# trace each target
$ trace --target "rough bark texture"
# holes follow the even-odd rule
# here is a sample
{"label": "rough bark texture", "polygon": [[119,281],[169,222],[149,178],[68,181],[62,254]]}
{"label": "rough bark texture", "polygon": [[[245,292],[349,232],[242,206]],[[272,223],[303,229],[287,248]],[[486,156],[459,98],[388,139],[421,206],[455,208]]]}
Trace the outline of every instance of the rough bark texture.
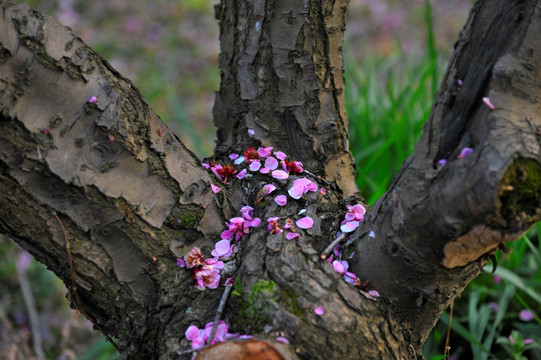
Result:
{"label": "rough bark texture", "polygon": [[[477,274],[485,252],[523,232],[539,218],[540,185],[539,122],[540,10],[535,1],[502,1],[479,1],[465,27],[421,141],[387,194],[373,208],[356,234],[357,276],[372,283],[383,296],[378,302],[344,281],[319,255],[335,237],[351,194],[355,194],[351,157],[347,150],[347,118],[344,112],[342,67],[340,50],[346,5],[345,1],[288,1],[223,2],[218,9],[222,33],[222,84],[215,108],[219,137],[215,160],[225,162],[230,151],[242,152],[249,145],[273,146],[305,162],[319,186],[327,188],[327,196],[312,192],[280,208],[273,200],[274,194],[285,193],[296,176],[281,181],[257,172],[241,181],[233,177],[226,184],[207,172],[149,108],[135,88],[63,26],[48,17],[6,0],[0,4],[0,228],[65,280],[73,304],[115,341],[122,354],[129,359],[176,359],[189,345],[183,334],[190,324],[202,326],[214,318],[222,290],[196,290],[189,270],[177,268],[176,260],[197,245],[208,258],[227,219],[238,215],[242,205],[252,205],[264,224],[244,236],[220,275],[237,279],[223,316],[235,331],[273,340],[278,335],[286,336],[292,344],[279,350],[285,358],[328,359],[418,358],[427,335],[448,302]],[[268,234],[264,220],[271,216],[294,221],[307,214],[315,220],[314,226],[290,242],[281,234]],[[260,193],[262,185],[272,182],[278,187],[271,197]],[[456,159],[463,146],[473,147],[474,153],[462,159]],[[480,99],[489,95],[497,109],[491,112]],[[209,190],[211,182],[223,189],[218,195]],[[313,313],[316,306],[325,306],[323,317]],[[436,165],[440,157],[449,160],[445,166]],[[246,136],[248,127],[256,131],[253,138]],[[460,90],[455,79],[465,81]]]}
{"label": "rough bark texture", "polygon": [[[356,234],[362,239],[357,244],[358,261],[353,271],[365,278],[393,302],[394,313],[411,328],[415,341],[422,345],[435,323],[437,316],[479,271],[488,257],[483,256],[504,242],[517,239],[540,219],[541,163],[540,141],[541,57],[541,9],[535,1],[478,1],[461,33],[449,66],[437,95],[435,105],[416,149],[407,161],[388,192],[374,206],[369,217]],[[462,159],[458,157],[465,146],[475,151]],[[483,97],[489,97],[496,109],[492,111],[483,101]],[[436,164],[441,159],[448,159],[445,165]],[[368,236],[374,230],[375,237]]]}
{"label": "rough bark texture", "polygon": [[[238,151],[248,145],[261,144],[278,148],[304,163],[310,171],[324,175],[327,180],[337,182],[348,197],[357,193],[353,160],[349,152],[348,137],[348,121],[345,107],[342,47],[347,11],[347,0],[331,1],[314,0],[310,1],[222,1],[216,11],[220,24],[220,38],[221,44],[220,65],[222,81],[220,90],[216,95],[214,117],[218,132],[217,150],[234,149]],[[248,128],[256,131],[253,138],[246,137]]]}

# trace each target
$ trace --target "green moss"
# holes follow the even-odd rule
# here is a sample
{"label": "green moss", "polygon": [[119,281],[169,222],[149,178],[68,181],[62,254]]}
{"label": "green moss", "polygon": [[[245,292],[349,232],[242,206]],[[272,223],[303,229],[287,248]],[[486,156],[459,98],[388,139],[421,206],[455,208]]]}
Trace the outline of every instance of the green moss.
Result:
{"label": "green moss", "polygon": [[188,229],[195,229],[199,223],[201,219],[201,216],[197,216],[199,215],[195,213],[187,213],[180,215],[177,220],[181,227]]}
{"label": "green moss", "polygon": [[240,281],[238,278],[235,282],[232,295],[237,298],[237,304],[238,310],[234,319],[236,326],[246,331],[253,332],[258,332],[263,330],[264,326],[270,322],[268,314],[278,309],[277,301],[279,296],[276,283],[269,280],[260,280],[252,286],[251,291],[246,297],[243,297],[244,292]]}
{"label": "green moss", "polygon": [[298,295],[294,290],[290,289],[286,290],[281,290],[280,293],[281,295],[280,302],[284,304],[286,309],[298,317],[301,317],[303,313],[303,309],[298,302]]}
{"label": "green moss", "polygon": [[205,213],[205,210],[199,207],[195,206],[178,206],[173,208],[167,220],[167,226],[175,230],[183,230],[187,229],[189,230],[196,229],[199,224]]}
{"label": "green moss", "polygon": [[[519,158],[510,166],[499,185],[499,190],[501,205],[501,220],[515,222],[521,217],[522,222],[527,222],[532,224],[540,219],[539,209],[541,202],[541,165],[536,161],[531,159]],[[528,217],[525,220],[524,216]]]}

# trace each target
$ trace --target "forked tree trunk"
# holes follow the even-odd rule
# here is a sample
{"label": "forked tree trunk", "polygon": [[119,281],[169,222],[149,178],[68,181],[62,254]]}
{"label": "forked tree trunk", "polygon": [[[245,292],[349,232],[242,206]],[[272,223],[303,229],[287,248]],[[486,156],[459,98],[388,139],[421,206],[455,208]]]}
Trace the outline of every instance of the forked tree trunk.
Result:
{"label": "forked tree trunk", "polygon": [[[213,319],[224,288],[196,290],[189,270],[179,268],[175,261],[197,246],[208,257],[230,217],[238,216],[242,205],[251,205],[263,221],[237,244],[238,251],[222,272],[222,278],[235,277],[235,290],[222,316],[236,330],[272,340],[281,334],[291,341],[280,349],[284,356],[310,359],[351,358],[418,359],[427,336],[447,304],[478,272],[486,256],[502,242],[516,238],[540,218],[540,115],[541,14],[537,1],[478,1],[462,33],[418,146],[387,193],[375,205],[348,242],[356,251],[353,271],[383,295],[376,301],[346,282],[319,255],[335,237],[348,205],[357,198],[352,159],[347,147],[347,117],[344,106],[341,48],[347,1],[223,1],[217,9],[221,33],[222,53],[220,59],[222,82],[214,110],[218,134],[216,160],[224,165],[230,152],[242,152],[249,146],[272,146],[303,162],[309,178],[327,189],[327,194],[311,193],[280,208],[273,200],[274,194],[286,193],[295,177],[281,181],[259,172],[240,180],[233,176],[226,184],[204,168],[155,115],[132,85],[67,29],[46,16],[10,1],[1,2],[0,27],[0,231],[20,244],[65,281],[72,304],[113,340],[123,355],[131,359],[177,359],[189,345],[183,334],[190,324],[202,326]],[[265,220],[272,216],[295,221],[304,215],[314,218],[314,226],[289,242],[282,234],[268,235]],[[272,182],[279,188],[270,196],[262,196],[261,187]],[[464,146],[474,149],[472,155],[457,158]],[[316,306],[325,306],[323,317],[313,313]],[[483,102],[484,96],[492,100],[494,111]],[[209,185],[217,185],[223,190],[215,195]]]}

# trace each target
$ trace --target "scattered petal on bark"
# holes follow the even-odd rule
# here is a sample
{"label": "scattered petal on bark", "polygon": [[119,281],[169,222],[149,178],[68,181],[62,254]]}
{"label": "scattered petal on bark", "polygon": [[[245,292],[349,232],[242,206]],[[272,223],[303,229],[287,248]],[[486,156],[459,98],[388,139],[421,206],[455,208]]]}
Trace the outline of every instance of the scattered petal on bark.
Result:
{"label": "scattered petal on bark", "polygon": [[296,225],[300,228],[304,229],[308,229],[312,227],[314,222],[312,218],[308,217],[304,217],[296,221]]}
{"label": "scattered petal on bark", "polygon": [[314,311],[316,315],[321,316],[325,313],[325,309],[324,306],[319,306],[315,308]]}
{"label": "scattered petal on bark", "polygon": [[277,197],[276,195],[275,201],[278,205],[283,206],[285,206],[287,203],[287,197],[284,195],[278,195]]}
{"label": "scattered petal on bark", "polygon": [[483,97],[482,100],[491,110],[495,110],[495,107],[491,102],[489,97]]}

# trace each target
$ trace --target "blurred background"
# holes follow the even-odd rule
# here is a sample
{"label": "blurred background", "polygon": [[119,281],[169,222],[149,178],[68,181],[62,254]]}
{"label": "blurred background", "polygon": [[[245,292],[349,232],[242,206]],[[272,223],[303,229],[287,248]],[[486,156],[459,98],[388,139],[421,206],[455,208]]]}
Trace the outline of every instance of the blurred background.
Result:
{"label": "blurred background", "polygon": [[[350,0],[345,44],[347,108],[350,120],[351,149],[356,159],[359,187],[370,205],[385,191],[405,158],[411,153],[430,111],[434,96],[457,36],[467,17],[472,1],[450,0]],[[218,55],[219,49],[217,21],[213,19],[215,0],[150,1],[138,0],[45,0],[20,2],[54,17],[66,25],[138,87],[155,111],[199,157],[211,155],[216,135],[211,116],[215,92],[219,87]],[[515,250],[509,255],[498,255],[499,267],[495,275],[482,275],[468,286],[461,298],[456,300],[450,336],[453,359],[521,358],[539,359],[541,295],[541,255],[539,225],[529,235],[511,245]],[[99,333],[92,330],[92,324],[68,306],[65,287],[57,278],[13,243],[0,235],[0,359],[116,359],[118,355]],[[426,345],[425,356],[429,359],[442,359],[450,314],[445,313]],[[32,341],[32,331],[43,339],[39,345]]]}

